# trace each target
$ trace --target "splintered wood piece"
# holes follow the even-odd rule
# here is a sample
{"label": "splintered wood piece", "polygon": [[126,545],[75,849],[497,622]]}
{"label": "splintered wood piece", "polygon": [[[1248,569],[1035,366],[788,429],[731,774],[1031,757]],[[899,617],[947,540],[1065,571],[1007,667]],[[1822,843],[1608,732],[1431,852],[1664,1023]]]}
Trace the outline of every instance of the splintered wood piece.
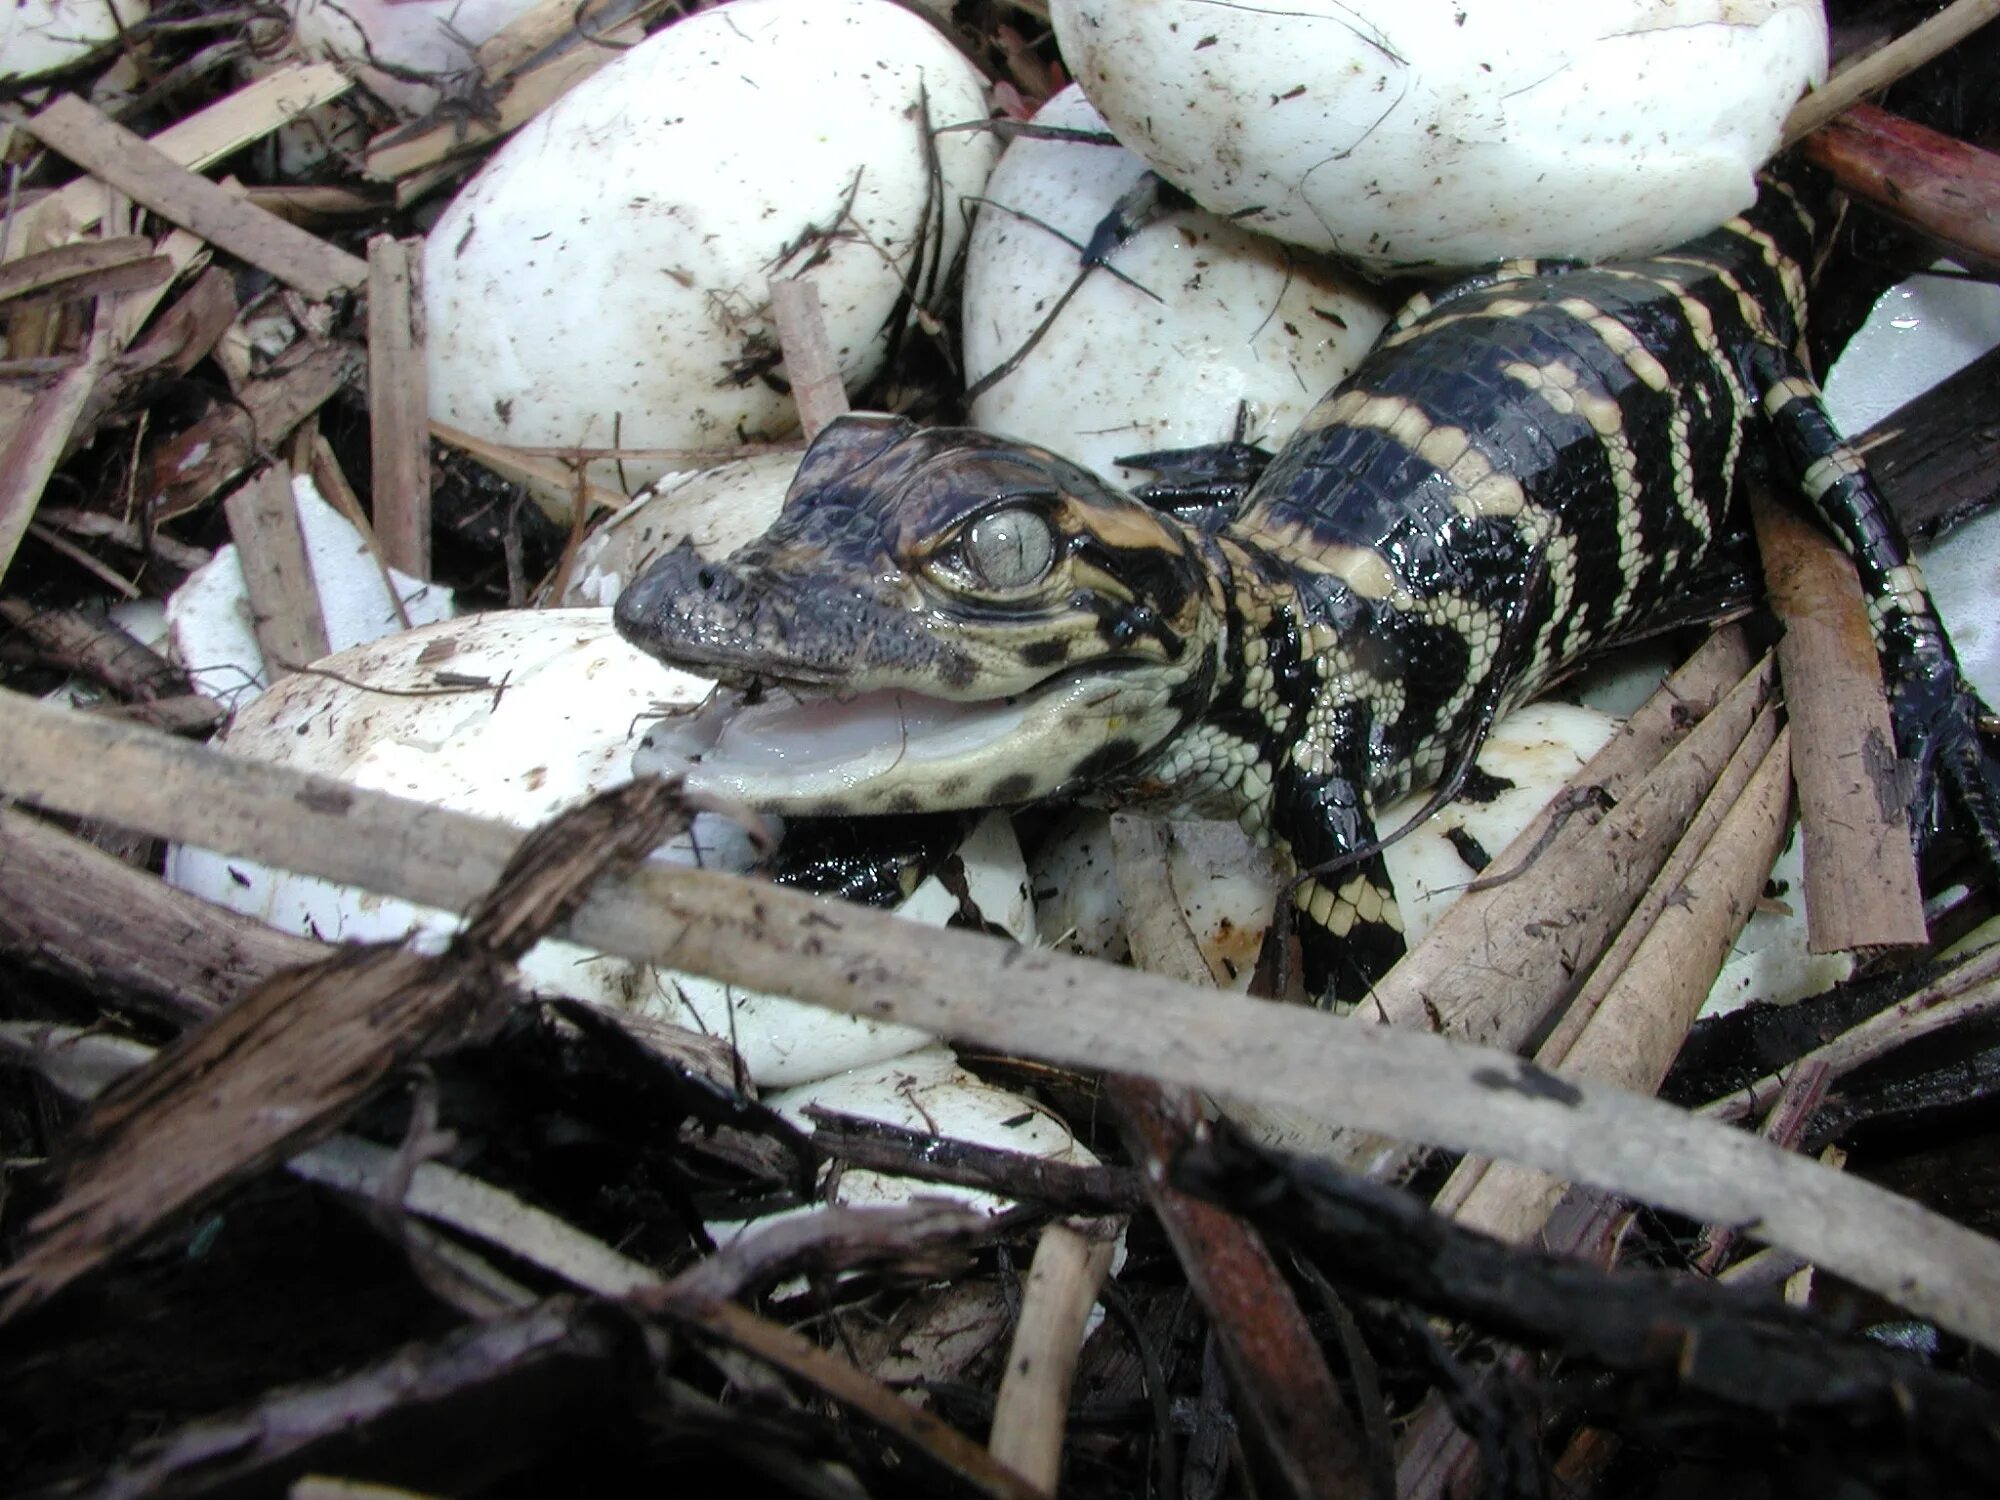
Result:
{"label": "splintered wood piece", "polygon": [[[497,83],[555,43],[574,32],[599,33],[607,16],[618,21],[629,20],[640,5],[631,0],[538,0],[474,50],[472,58],[487,86]],[[645,3],[644,9],[657,8]]]}
{"label": "splintered wood piece", "polygon": [[431,513],[429,407],[420,278],[422,242],[383,235],[369,240],[368,397],[370,420],[374,528],[386,561],[414,578],[431,578]]}
{"label": "splintered wood piece", "polygon": [[8,897],[0,906],[0,946],[60,972],[150,1000],[148,1007],[184,1025],[228,1005],[279,970],[324,958],[327,946],[281,932],[187,894],[40,819],[0,807],[0,883]]}
{"label": "splintered wood piece", "polygon": [[818,288],[810,278],[785,278],[773,279],[768,290],[782,351],[784,367],[806,439],[810,442],[827,423],[851,410],[839,366],[827,336]]}
{"label": "splintered wood piece", "polygon": [[186,694],[189,690],[187,674],[108,619],[95,619],[73,609],[40,609],[17,599],[0,599],[0,619],[22,631],[32,640],[50,664],[87,675],[126,698],[145,701]]}
{"label": "splintered wood piece", "polygon": [[1955,254],[1989,272],[2000,271],[2000,155],[1862,103],[1810,136],[1802,149],[1806,158],[1829,173],[1840,188],[1868,202],[1872,207],[1936,240]]}
{"label": "splintered wood piece", "polygon": [[1046,1225],[1039,1237],[1022,1296],[1021,1310],[996,1399],[988,1446],[994,1458],[1043,1491],[1054,1495],[1060,1478],[1069,1399],[1086,1324],[1112,1260],[1114,1241],[1110,1234],[1089,1235],[1068,1224]]}
{"label": "splintered wood piece", "polygon": [[151,457],[153,490],[148,516],[156,524],[197,508],[252,465],[259,453],[276,448],[295,427],[363,373],[364,356],[357,347],[344,343],[325,343],[310,349],[285,368],[244,383],[237,402],[215,407],[187,429],[162,445]]}
{"label": "splintered wood piece", "polygon": [[273,465],[225,499],[224,508],[237,549],[249,601],[252,625],[266,669],[266,685],[329,654],[323,613],[292,494],[290,472],[281,464]]}
{"label": "splintered wood piece", "polygon": [[[291,66],[254,81],[149,138],[147,143],[178,165],[199,172],[310,109],[339,97],[352,87],[352,81],[330,62]],[[85,177],[56,190],[10,224],[0,224],[5,240],[0,259],[11,259],[37,238],[45,245],[59,243],[95,225],[102,216],[105,198],[102,182]]]}
{"label": "splintered wood piece", "polygon": [[137,202],[313,298],[323,300],[360,286],[367,279],[365,262],[247,202],[175,163],[171,157],[76,96],[61,94],[21,126],[46,145],[102,181],[112,184]]}
{"label": "splintered wood piece", "polygon": [[2000,16],[2000,0],[1955,0],[1943,10],[1922,22],[1884,48],[1854,62],[1831,77],[1823,87],[1802,97],[1785,121],[1781,145],[1790,147],[1872,93],[1879,92]]}
{"label": "splintered wood piece", "polygon": [[171,259],[154,253],[151,241],[141,236],[121,236],[117,238],[77,241],[0,264],[0,303],[12,303],[9,313],[42,302],[79,299],[111,292],[149,287],[163,283],[174,271]]}
{"label": "splintered wood piece", "polygon": [[70,1137],[61,1195],[30,1223],[23,1253],[0,1276],[0,1320],[16,1316],[137,1243],[156,1226],[213,1198],[231,1184],[325,1138],[394,1070],[452,1045],[505,1008],[512,994],[511,963],[564,916],[605,871],[630,867],[689,820],[677,789],[656,781],[631,784],[560,817],[526,838],[446,953],[432,958],[393,946],[343,948],[314,966],[280,974],[103,1096]]}
{"label": "splintered wood piece", "polygon": [[1851,444],[1866,454],[1870,470],[1908,536],[1928,535],[2000,500],[2000,425],[1990,418],[2000,407],[2000,350],[1996,348],[1884,418]]}
{"label": "splintered wood piece", "polygon": [[1749,496],[1771,607],[1787,628],[1777,650],[1794,745],[1793,765],[1804,843],[1804,885],[1809,947],[1815,954],[1925,944],[1928,939],[1900,761],[1861,589],[1853,565],[1823,532],[1754,484]]}
{"label": "splintered wood piece", "polygon": [[[1782,735],[1763,758],[1756,772],[1690,870],[1676,900],[1666,905],[1631,960],[1561,1059],[1557,1072],[1564,1080],[1587,1079],[1648,1093],[1658,1091],[1730,950],[1754,908],[1784,839],[1789,803],[1789,749]],[[1505,1240],[1524,1243],[1539,1233],[1567,1185],[1562,1179],[1513,1163],[1492,1163],[1456,1210],[1458,1222]]]}
{"label": "splintered wood piece", "polygon": [[[1946,974],[1796,1060],[1792,1065],[1825,1064],[1834,1082],[1875,1058],[1950,1027],[1975,1022],[2000,1011],[2000,944],[1981,949]],[[1784,1088],[1789,1070],[1760,1078],[1706,1104],[1699,1113],[1718,1121],[1738,1121],[1755,1117],[1773,1104]]]}
{"label": "splintered wood piece", "polygon": [[0,430],[0,577],[6,575],[51,476],[105,369],[111,351],[107,337],[95,335],[84,360],[34,396],[21,413],[11,432]]}
{"label": "splintered wood piece", "polygon": [[[1232,1094],[1390,1137],[1504,1157],[1708,1222],[1757,1222],[1759,1235],[1988,1347],[2000,1349],[2000,1245],[1922,1206],[1644,1096],[1558,1078],[1502,1051],[1191,986],[968,932],[915,927],[901,918],[717,872],[649,863],[587,897],[567,919],[563,936],[597,949],[1059,1065],[1136,1073],[1163,1084]],[[458,908],[480,893],[522,842],[516,829],[332,780],[250,762],[134,726],[96,720],[0,690],[0,795],[435,906]]]}

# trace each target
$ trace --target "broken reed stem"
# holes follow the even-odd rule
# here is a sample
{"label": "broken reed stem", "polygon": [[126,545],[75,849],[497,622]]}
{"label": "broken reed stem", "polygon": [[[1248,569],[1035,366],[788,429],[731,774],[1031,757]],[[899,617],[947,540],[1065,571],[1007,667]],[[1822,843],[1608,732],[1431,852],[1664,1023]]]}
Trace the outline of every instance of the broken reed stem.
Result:
{"label": "broken reed stem", "polygon": [[1753,481],[1748,494],[1772,609],[1787,627],[1777,651],[1794,746],[1793,765],[1804,845],[1805,895],[1809,948],[1816,953],[1926,944],[1928,939],[1903,780],[1879,664],[1858,579],[1851,563],[1820,530]]}
{"label": "broken reed stem", "polygon": [[322,607],[292,493],[290,471],[281,463],[274,463],[226,498],[224,507],[241,566],[254,634],[265,666],[264,686],[330,653]]}
{"label": "broken reed stem", "polygon": [[1054,1223],[1042,1229],[1023,1292],[1021,1308],[996,1401],[987,1449],[996,1460],[1052,1496],[1061,1474],[1068,1405],[1087,1319],[1111,1265],[1115,1241],[1105,1235],[1091,1236],[1068,1224]]}
{"label": "broken reed stem", "polygon": [[[1563,1057],[1558,1072],[1564,1080],[1587,1079],[1647,1093],[1658,1091],[1717,974],[1753,909],[1783,842],[1789,804],[1789,752],[1786,737],[1779,736],[1670,901]],[[1567,1185],[1559,1178],[1511,1162],[1492,1163],[1455,1211],[1459,1222],[1512,1242],[1528,1242],[1542,1227]]]}
{"label": "broken reed stem", "polygon": [[1806,159],[1827,172],[1842,191],[1938,242],[1946,250],[1976,270],[2000,271],[2000,154],[1862,103],[1813,135],[1801,149]]}
{"label": "broken reed stem", "polygon": [[[894,917],[715,872],[650,864],[591,893],[565,925],[564,936],[600,950],[1068,1066],[1136,1073],[1163,1083],[1230,1093],[1392,1138],[1504,1157],[1709,1222],[1757,1222],[1759,1235],[1984,1345],[2000,1350],[2000,1245],[1916,1204],[1650,1098],[1555,1078],[1502,1051],[1191,987],[969,932],[920,928]],[[462,909],[492,885],[523,836],[503,825],[196,747],[135,726],[101,722],[0,691],[0,794],[443,908]]]}
{"label": "broken reed stem", "polygon": [[775,278],[768,288],[786,372],[805,438],[810,441],[832,420],[850,410],[841,372],[827,333],[817,286],[810,278]]}
{"label": "broken reed stem", "polygon": [[2000,16],[2000,0],[1958,0],[1877,51],[1838,71],[1823,87],[1804,96],[1786,117],[1780,149],[1789,147],[1870,94],[1881,91]]}
{"label": "broken reed stem", "polygon": [[2000,1012],[2000,943],[1978,951],[1954,969],[1905,998],[1797,1059],[1785,1072],[1766,1075],[1703,1106],[1697,1113],[1716,1121],[1735,1122],[1760,1115],[1782,1094],[1792,1069],[1808,1064],[1826,1064],[1834,1082],[1866,1063],[1928,1035]]}
{"label": "broken reed stem", "polygon": [[371,498],[375,533],[388,564],[425,582],[431,578],[431,480],[428,388],[421,286],[422,242],[378,234],[368,243],[368,401],[371,447]]}
{"label": "broken reed stem", "polygon": [[[1537,1064],[1558,1071],[1609,993],[1624,978],[1670,901],[1685,898],[1693,871],[1778,737],[1777,708],[1767,704],[1727,764],[1664,866],[1612,943],[1534,1053]],[[1433,1199],[1434,1209],[1457,1216],[1493,1163],[1481,1156],[1463,1159]]]}

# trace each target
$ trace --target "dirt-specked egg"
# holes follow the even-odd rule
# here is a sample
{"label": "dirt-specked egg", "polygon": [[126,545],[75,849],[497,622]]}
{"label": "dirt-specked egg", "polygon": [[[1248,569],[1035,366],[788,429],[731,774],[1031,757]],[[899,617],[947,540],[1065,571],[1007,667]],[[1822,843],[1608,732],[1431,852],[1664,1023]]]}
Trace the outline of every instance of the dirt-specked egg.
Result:
{"label": "dirt-specked egg", "polygon": [[[783,381],[768,299],[771,279],[809,275],[817,287],[842,375],[855,388],[876,370],[910,288],[934,294],[963,239],[962,199],[981,188],[998,148],[983,129],[930,136],[931,129],[985,119],[984,80],[941,34],[891,0],[735,0],[667,27],[579,86],[521,130],[459,194],[427,238],[425,277],[432,415],[483,437],[512,444],[644,448],[709,447],[784,436],[797,420]],[[667,464],[638,460],[594,474],[604,483],[647,483]]]}
{"label": "dirt-specked egg", "polygon": [[[1080,274],[1078,245],[1146,171],[1145,162],[1119,146],[1023,137],[1011,144],[993,175],[969,247],[963,323],[968,381],[974,385],[1011,360],[1019,363],[973,399],[970,416],[980,427],[1035,441],[1122,483],[1145,477],[1113,464],[1118,456],[1228,440],[1242,410],[1245,438],[1274,445],[1290,435],[1319,396],[1349,373],[1384,328],[1390,309],[1375,291],[1313,256],[1194,209],[1166,213],[1115,250],[1106,269],[1093,270],[1045,329],[1037,330]],[[1102,133],[1106,124],[1074,86],[1053,97],[1035,117],[1038,125]]]}
{"label": "dirt-specked egg", "polygon": [[1788,108],[1826,73],[1827,24],[1819,0],[1543,0],[1530,8],[1497,0],[1290,0],[1280,8],[1218,5],[1196,0],[1052,0],[1052,17],[1065,62],[1123,142],[1211,211],[1295,243],[1330,251],[1381,271],[1444,270],[1522,256],[1604,258],[1665,248],[1711,228],[1753,201],[1753,171],[1775,150]]}

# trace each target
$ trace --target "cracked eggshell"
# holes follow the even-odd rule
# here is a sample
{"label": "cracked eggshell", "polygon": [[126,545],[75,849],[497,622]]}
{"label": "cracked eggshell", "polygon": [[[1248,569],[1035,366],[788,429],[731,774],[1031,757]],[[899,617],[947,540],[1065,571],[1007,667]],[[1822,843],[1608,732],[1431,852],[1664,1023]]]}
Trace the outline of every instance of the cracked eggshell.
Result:
{"label": "cracked eggshell", "polygon": [[113,41],[123,28],[133,26],[148,13],[143,0],[0,0],[0,83],[31,79],[75,65]]}
{"label": "cracked eggshell", "polygon": [[579,549],[574,574],[561,602],[566,605],[613,605],[623,589],[638,578],[655,558],[686,541],[705,557],[720,560],[763,533],[776,518],[802,455],[796,451],[761,455],[699,471],[668,475],[640,494],[592,533]]}
{"label": "cracked eggshell", "polygon": [[[1102,269],[1094,270],[1013,371],[974,399],[970,414],[976,426],[1037,442],[1121,483],[1146,477],[1112,463],[1120,455],[1229,440],[1243,409],[1246,438],[1275,445],[1290,435],[1319,396],[1349,374],[1384,329],[1391,309],[1379,294],[1315,256],[1285,247],[1197,209],[1165,214],[1111,254],[1110,265],[1137,287]],[[969,384],[1016,356],[1080,272],[1076,243],[1087,243],[1099,222],[1147,170],[1145,162],[1117,146],[1021,138],[1011,143],[990,181],[968,252],[962,329]],[[1101,133],[1108,127],[1074,85],[1053,97],[1034,117],[1038,125]]]}
{"label": "cracked eggshell", "polygon": [[[980,192],[998,149],[987,131],[960,131],[934,137],[943,191],[932,191],[923,110],[934,128],[986,119],[985,81],[941,34],[891,0],[734,0],[669,26],[581,84],[523,128],[458,195],[428,236],[424,271],[432,416],[491,440],[524,445],[696,447],[781,437],[797,426],[794,402],[765,379],[777,347],[767,299],[771,278],[809,273],[822,300],[828,334],[849,389],[858,389],[877,369],[908,280],[927,287],[961,247],[964,197]],[[600,483],[647,482],[665,470],[662,462],[597,465]]]}
{"label": "cracked eggshell", "polygon": [[1284,240],[1332,252],[1381,272],[1442,272],[1518,256],[1608,258],[1657,250],[1704,232],[1754,201],[1753,173],[1777,147],[1783,119],[1799,95],[1826,78],[1827,23],[1819,0],[1540,0],[1526,23],[1521,5],[1490,0],[1301,0],[1277,10],[1182,1],[1054,0],[1050,10],[1065,62],[1122,141],[1209,210]]}
{"label": "cracked eggshell", "polygon": [[[628,781],[630,756],[644,722],[662,700],[695,703],[710,690],[707,681],[670,671],[618,638],[605,611],[510,611],[445,621],[336,653],[319,664],[331,675],[293,673],[237,714],[222,748],[245,757],[339,778],[356,785],[529,828],[593,791]],[[284,929],[330,941],[397,940],[412,932],[449,933],[459,925],[456,916],[388,897],[179,846],[168,854],[167,879],[184,889]],[[521,969],[536,988],[598,1003],[633,1006],[652,995],[652,980],[629,963],[564,943],[544,942],[529,954]],[[708,862],[747,864],[747,847],[733,824],[704,817],[694,829]],[[440,673],[485,684],[440,691]]]}

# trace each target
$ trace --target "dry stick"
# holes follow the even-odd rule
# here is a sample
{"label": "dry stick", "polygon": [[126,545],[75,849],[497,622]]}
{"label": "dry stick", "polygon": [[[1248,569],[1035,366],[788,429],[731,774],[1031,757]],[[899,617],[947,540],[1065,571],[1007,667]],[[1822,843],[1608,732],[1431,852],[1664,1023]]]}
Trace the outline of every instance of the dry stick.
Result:
{"label": "dry stick", "polygon": [[[177,164],[198,171],[237,151],[309,109],[337,98],[353,85],[333,64],[315,63],[291,67],[251,83],[149,138],[149,144]],[[31,212],[15,220],[0,258],[12,258],[38,233],[44,244],[61,242],[95,225],[103,212],[102,184],[87,178],[68,184],[37,203]]]}
{"label": "dry stick", "polygon": [[1794,744],[1794,764],[1804,843],[1804,886],[1810,950],[1817,953],[1924,944],[1928,939],[1899,759],[1866,609],[1853,566],[1816,527],[1775,500],[1760,484],[1751,486],[1750,500],[1771,606],[1787,627],[1778,650]]}
{"label": "dry stick", "polygon": [[[1107,1078],[1106,1091],[1150,1202],[1206,1312],[1244,1419],[1293,1493],[1303,1496],[1362,1494],[1367,1490],[1366,1448],[1362,1434],[1351,1420],[1316,1340],[1282,1272],[1259,1235],[1239,1218],[1172,1188],[1167,1179],[1171,1163],[1200,1123],[1193,1099],[1138,1077]],[[1173,892],[1165,824],[1117,815],[1110,824],[1113,859],[1134,966],[1201,989],[1217,983]]]}
{"label": "dry stick", "polygon": [[[1778,709],[1768,704],[1732,756],[1674,851],[1612,943],[1534,1054],[1539,1065],[1559,1070],[1575,1043],[1606,997],[1625,974],[1670,902],[1684,898],[1693,870],[1778,737]],[[1462,1161],[1433,1199],[1433,1208],[1456,1216],[1492,1164],[1484,1158],[1469,1157]]]}
{"label": "dry stick", "polygon": [[1882,90],[2000,16],[2000,0],[1958,0],[1887,45],[1834,75],[1824,86],[1802,98],[1787,117],[1781,145],[1789,147],[1871,93]]}
{"label": "dry stick", "polygon": [[1801,150],[1806,158],[1829,173],[1838,187],[1868,202],[1873,208],[1934,238],[1955,254],[1989,272],[2000,270],[2000,155],[1866,104],[1856,106],[1809,138]]}
{"label": "dry stick", "polygon": [[[1707,1221],[1758,1223],[1760,1235],[1963,1335],[2000,1350],[2000,1246],[1922,1207],[1651,1099],[1556,1078],[1504,1052],[1395,1028],[1356,1026],[1319,1012],[1255,1001],[959,931],[920,929],[894,917],[715,872],[649,865],[589,895],[562,933],[595,949],[1067,1066],[1135,1072],[1169,1084],[1227,1092],[1397,1138],[1506,1157]],[[522,836],[507,826],[273,766],[253,764],[133,726],[101,722],[0,691],[0,794],[435,906],[462,908],[489,888]]]}
{"label": "dry stick", "polygon": [[[1395,967],[1347,1020],[1350,1027],[1382,1019],[1409,1029],[1431,1029],[1511,1051],[1526,1046],[1575,986],[1574,976],[1593,965],[1646,890],[1757,716],[1772,686],[1768,659],[1742,679],[1609,814],[1581,813],[1533,856],[1532,874],[1468,893],[1443,915],[1426,941]],[[1338,1143],[1332,1155],[1351,1169],[1382,1177],[1400,1170],[1411,1158],[1407,1142],[1354,1133]],[[1519,838],[1495,865],[1514,870]],[[1589,785],[1590,764],[1570,785]]]}
{"label": "dry stick", "polygon": [[323,613],[292,494],[289,469],[275,463],[227,498],[223,505],[238,552],[254,630],[266,670],[265,685],[329,654]]}
{"label": "dry stick", "polygon": [[[1888,1008],[1795,1060],[1789,1067],[1825,1063],[1835,1081],[1872,1060],[1916,1040],[1962,1023],[1968,1023],[2000,1011],[2000,944],[1978,951],[1962,964]],[[1737,1121],[1756,1116],[1770,1106],[1786,1086],[1788,1072],[1768,1074],[1703,1106],[1697,1113],[1719,1121]]]}
{"label": "dry stick", "polygon": [[230,1004],[280,969],[315,961],[329,951],[326,945],[281,932],[177,890],[43,820],[12,809],[0,808],[0,887],[8,893],[0,906],[0,946],[58,971],[149,1000],[148,1009],[184,1024]]}
{"label": "dry stick", "polygon": [[226,189],[177,165],[169,156],[74,95],[60,95],[23,126],[52,149],[137,202],[316,299],[326,299],[363,284],[367,269],[361,260],[235,196]]}
{"label": "dry stick", "polygon": [[101,280],[106,274],[144,268],[147,278],[135,285],[150,286],[163,279],[168,267],[149,264],[156,259],[150,239],[136,235],[69,243],[0,264],[0,303],[55,293],[66,297],[92,295],[106,288]]}
{"label": "dry stick", "polygon": [[[1753,909],[1783,841],[1789,803],[1789,749],[1781,735],[1687,877],[1683,902],[1669,905],[1564,1057],[1559,1075],[1566,1080],[1587,1079],[1650,1093],[1659,1089],[1720,968]],[[1492,1164],[1456,1211],[1459,1222],[1510,1242],[1527,1242],[1541,1229],[1566,1187],[1562,1180],[1508,1161]]]}
{"label": "dry stick", "polygon": [[421,295],[421,242],[381,235],[368,243],[368,395],[372,464],[372,498],[375,529],[387,562],[415,578],[431,578],[431,513],[429,405]]}
{"label": "dry stick", "polygon": [[[1807,1063],[1794,1067],[1777,1102],[1760,1126],[1760,1135],[1787,1149],[1796,1150],[1808,1122],[1824,1101],[1832,1080],[1832,1071],[1825,1063]],[[1694,1263],[1694,1271],[1712,1276],[1721,1269],[1741,1235],[1734,1226],[1711,1226],[1706,1244]]]}
{"label": "dry stick", "polygon": [[[1599,822],[1589,811],[1575,813],[1545,841],[1557,815],[1547,808],[1491,863],[1485,876],[1442,917],[1429,937],[1401,962],[1354,1014],[1416,1028],[1438,1027],[1495,1045],[1517,1047],[1542,1026],[1553,997],[1546,993],[1551,968],[1576,966],[1576,951],[1595,947],[1577,927],[1560,929],[1546,919],[1573,908],[1604,938],[1635,904],[1653,870],[1634,876],[1631,843],[1645,833],[1661,844],[1653,869],[1665,858],[1667,831],[1679,832],[1754,717],[1767,686],[1767,671],[1745,686],[1751,663],[1739,633],[1732,630],[1674,675],[1571,781],[1571,788],[1599,788],[1618,807]],[[1490,952],[1490,933],[1508,934],[1511,947],[1501,955]],[[1618,906],[1610,895],[1621,882],[1631,889]],[[1702,717],[1692,734],[1685,723],[1690,715]]]}
{"label": "dry stick", "polygon": [[557,525],[567,528],[573,521],[576,497],[580,494],[594,510],[618,510],[628,498],[616,489],[594,483],[573,468],[476,435],[433,419],[428,427],[432,436],[463,453],[507,480],[522,485],[539,508]]}
{"label": "dry stick", "polygon": [[826,332],[817,285],[811,279],[783,278],[770,282],[769,295],[783,354],[783,361],[805,437],[809,442],[824,426],[850,409],[838,364]]}
{"label": "dry stick", "polygon": [[49,479],[115,350],[101,318],[82,363],[33,398],[11,434],[0,433],[0,577],[8,570]]}
{"label": "dry stick", "polygon": [[1111,1264],[1114,1242],[1108,1234],[1089,1235],[1067,1224],[1053,1223],[1042,1229],[1031,1263],[1020,1312],[997,1397],[987,1447],[993,1457],[1041,1490],[1054,1495],[1060,1478],[1068,1404],[1087,1318]]}

